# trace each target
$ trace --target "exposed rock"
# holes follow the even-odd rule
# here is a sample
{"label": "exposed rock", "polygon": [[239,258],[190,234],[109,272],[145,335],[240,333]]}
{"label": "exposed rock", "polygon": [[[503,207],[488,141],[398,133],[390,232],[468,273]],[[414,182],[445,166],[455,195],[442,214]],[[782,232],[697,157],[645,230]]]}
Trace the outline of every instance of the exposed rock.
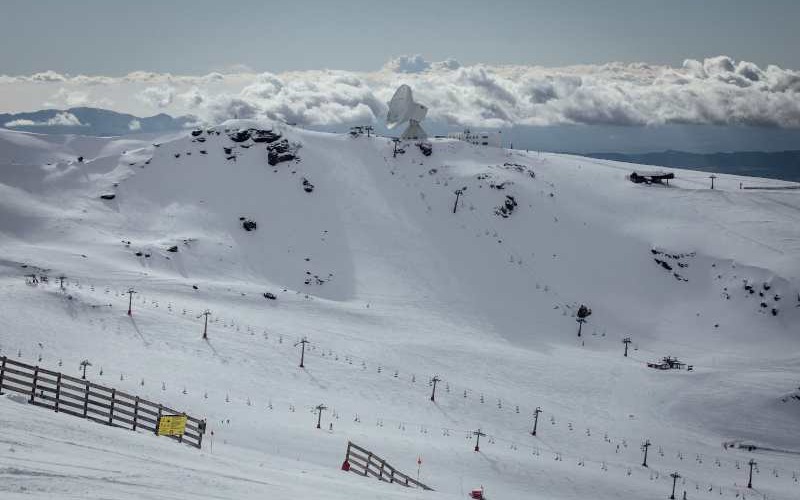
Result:
{"label": "exposed rock", "polygon": [[267,146],[267,150],[271,152],[280,153],[290,152],[290,145],[287,139],[283,139],[279,141],[272,143]]}
{"label": "exposed rock", "polygon": [[229,134],[229,138],[233,141],[238,143],[246,141],[250,139],[252,134],[250,128],[245,130],[240,130]]}
{"label": "exposed rock", "polygon": [[271,300],[275,300],[277,299],[276,295],[270,292],[266,292],[262,295],[267,299]]}
{"label": "exposed rock", "polygon": [[256,230],[258,224],[254,221],[249,219],[245,219],[242,223],[243,228],[247,231],[251,231]]}
{"label": "exposed rock", "polygon": [[424,156],[431,156],[432,152],[432,144],[430,143],[425,142],[421,142],[417,144]]}
{"label": "exposed rock", "polygon": [[291,161],[295,159],[295,155],[291,153],[286,152],[282,153],[278,153],[273,151],[268,151],[268,161],[269,165],[274,166],[279,163]]}
{"label": "exposed rock", "polygon": [[114,194],[104,194],[100,196],[101,199],[106,200],[111,200],[115,199],[116,195]]}
{"label": "exposed rock", "polygon": [[203,132],[202,130],[193,130],[192,132],[191,130],[191,135],[194,137],[200,136]]}
{"label": "exposed rock", "polygon": [[281,138],[281,134],[274,132],[270,130],[256,130],[252,133],[252,137],[253,142],[260,143],[273,143]]}
{"label": "exposed rock", "polygon": [[314,188],[314,185],[310,182],[304,177],[303,177],[302,181],[302,185],[305,192],[309,193],[313,192]]}
{"label": "exposed rock", "polygon": [[577,312],[577,317],[581,319],[585,319],[586,318],[592,314],[592,310],[586,306],[582,304],[579,308]]}
{"label": "exposed rock", "polygon": [[177,245],[173,245],[167,249],[168,252],[177,253],[178,251],[178,247]]}
{"label": "exposed rock", "polygon": [[502,205],[495,208],[495,214],[499,216],[504,218],[508,218],[513,212],[517,206],[517,203],[514,197],[510,195],[506,195],[506,199]]}

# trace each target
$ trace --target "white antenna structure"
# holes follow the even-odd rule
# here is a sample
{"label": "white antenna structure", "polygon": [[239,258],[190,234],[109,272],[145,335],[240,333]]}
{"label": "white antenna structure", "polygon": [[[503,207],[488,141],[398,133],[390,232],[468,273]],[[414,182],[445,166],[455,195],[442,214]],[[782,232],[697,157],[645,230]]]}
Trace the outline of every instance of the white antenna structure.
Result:
{"label": "white antenna structure", "polygon": [[389,108],[386,120],[389,130],[405,122],[409,122],[408,126],[400,137],[405,140],[418,140],[427,138],[427,134],[424,129],[420,126],[420,122],[427,116],[428,107],[414,101],[411,88],[407,85],[403,83],[397,90],[388,104]]}

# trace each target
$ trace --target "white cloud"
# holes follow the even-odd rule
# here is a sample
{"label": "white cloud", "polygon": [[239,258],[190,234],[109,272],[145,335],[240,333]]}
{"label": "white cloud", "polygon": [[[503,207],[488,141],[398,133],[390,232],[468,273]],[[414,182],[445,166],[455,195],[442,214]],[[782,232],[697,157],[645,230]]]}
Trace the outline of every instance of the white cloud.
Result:
{"label": "white cloud", "polygon": [[63,75],[53,71],[48,70],[48,71],[37,73],[30,76],[29,78],[31,81],[42,82],[62,82],[67,80],[67,77]]}
{"label": "white cloud", "polygon": [[432,64],[426,60],[421,55],[417,54],[415,55],[402,55],[387,62],[385,68],[391,71],[401,73],[418,73],[429,70]]}
{"label": "white cloud", "polygon": [[59,112],[52,118],[47,121],[47,125],[74,126],[83,126],[79,119],[73,114],[68,112]]}
{"label": "white cloud", "polygon": [[[93,97],[88,89],[84,90],[73,82],[69,82],[71,90],[65,87],[60,87],[55,94],[49,95],[42,103],[44,107],[61,109],[68,108],[85,106],[104,107],[112,107],[113,101],[107,97],[101,96]],[[95,82],[86,86],[88,87],[94,86]]]}
{"label": "white cloud", "polygon": [[44,105],[46,106],[59,108],[66,107],[73,107],[85,105],[89,102],[89,96],[87,92],[78,90],[70,91],[65,88],[60,88],[55,94],[51,96],[49,100],[45,101]]}
{"label": "white cloud", "polygon": [[86,126],[89,124],[83,124],[74,114],[67,112],[60,112],[51,118],[45,121],[36,122],[32,120],[26,119],[13,120],[4,124],[4,126],[9,128],[20,127],[45,126]]}
{"label": "white cloud", "polygon": [[386,102],[400,83],[408,83],[413,89],[417,100],[429,107],[429,119],[459,126],[484,126],[578,124],[651,125],[675,123],[766,126],[800,128],[800,71],[771,66],[763,67],[722,55],[700,61],[688,59],[679,67],[635,63],[614,63],[563,67],[463,65],[453,60],[431,62],[418,55],[397,57],[375,72],[307,71],[256,74],[244,67],[240,71],[191,76],[136,71],[123,77],[81,76],[72,77],[49,72],[23,77],[0,76],[1,95],[10,95],[23,86],[26,92],[52,92],[53,84],[62,87],[48,102],[76,105],[99,102],[113,97],[118,109],[139,114],[164,111],[174,114],[192,113],[210,121],[261,116],[312,125],[330,125],[383,120]]}
{"label": "white cloud", "polygon": [[[8,128],[36,126],[37,122],[27,119],[19,119],[11,121],[5,123],[4,126]],[[41,126],[41,122],[37,123]]]}
{"label": "white cloud", "polygon": [[150,105],[157,108],[166,108],[172,103],[175,97],[175,91],[174,87],[164,85],[160,86],[146,87],[137,97],[141,100]]}
{"label": "white cloud", "polygon": [[431,70],[438,71],[455,70],[461,67],[461,64],[456,60],[452,58],[437,62],[430,62],[424,59],[419,53],[415,55],[402,55],[388,61],[384,66],[384,70],[397,73],[420,73]]}

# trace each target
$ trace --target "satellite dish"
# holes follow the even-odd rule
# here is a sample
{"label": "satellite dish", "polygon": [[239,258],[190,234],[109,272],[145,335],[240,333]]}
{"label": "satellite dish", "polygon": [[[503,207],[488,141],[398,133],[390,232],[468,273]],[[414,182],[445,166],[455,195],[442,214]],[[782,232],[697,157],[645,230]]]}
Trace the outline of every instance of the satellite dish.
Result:
{"label": "satellite dish", "polygon": [[407,121],[409,124],[405,131],[402,133],[401,138],[406,140],[419,139],[427,139],[427,134],[419,123],[426,117],[427,111],[427,107],[414,101],[411,88],[407,85],[403,84],[398,88],[393,97],[388,104],[389,108],[386,119],[388,128],[392,128]]}

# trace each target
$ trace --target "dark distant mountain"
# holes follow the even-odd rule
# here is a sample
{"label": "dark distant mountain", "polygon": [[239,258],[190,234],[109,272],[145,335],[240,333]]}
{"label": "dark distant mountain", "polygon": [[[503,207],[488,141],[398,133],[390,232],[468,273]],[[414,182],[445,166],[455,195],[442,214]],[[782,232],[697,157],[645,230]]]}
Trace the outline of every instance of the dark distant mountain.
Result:
{"label": "dark distant mountain", "polygon": [[77,107],[64,110],[50,109],[31,112],[12,114],[0,114],[0,127],[14,130],[47,134],[74,134],[94,136],[116,136],[137,133],[160,132],[184,129],[197,121],[197,117],[189,116],[173,117],[166,114],[160,114],[149,117],[140,117],[103,109],[84,107]]}
{"label": "dark distant mountain", "polygon": [[679,151],[667,151],[636,154],[622,153],[592,153],[583,155],[595,158],[633,163],[692,169],[711,172],[779,179],[790,181],[800,182],[800,150],[768,152],[749,151],[741,152],[699,154]]}

